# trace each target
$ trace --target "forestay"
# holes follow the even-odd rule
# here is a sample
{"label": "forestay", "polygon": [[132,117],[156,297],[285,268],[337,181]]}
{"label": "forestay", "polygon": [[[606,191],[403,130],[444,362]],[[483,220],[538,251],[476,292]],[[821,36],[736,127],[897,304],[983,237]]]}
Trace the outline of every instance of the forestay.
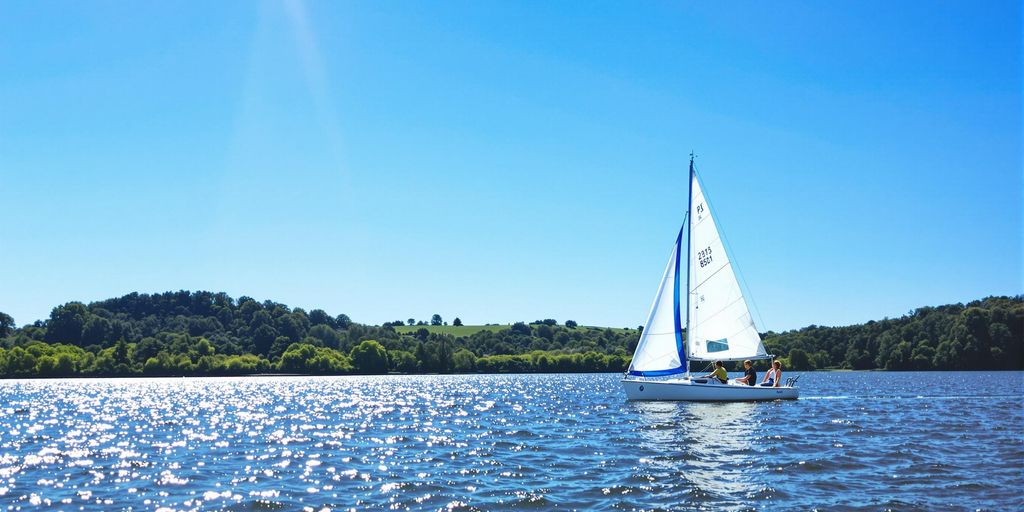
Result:
{"label": "forestay", "polygon": [[768,357],[748,309],[709,207],[695,174],[691,173],[690,247],[689,301],[687,356],[694,360],[737,360]]}

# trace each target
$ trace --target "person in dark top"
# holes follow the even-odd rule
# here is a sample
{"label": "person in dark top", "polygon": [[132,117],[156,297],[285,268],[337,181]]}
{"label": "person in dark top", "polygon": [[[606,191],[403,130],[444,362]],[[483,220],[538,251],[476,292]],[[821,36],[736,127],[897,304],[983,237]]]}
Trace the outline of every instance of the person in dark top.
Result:
{"label": "person in dark top", "polygon": [[740,378],[735,379],[735,383],[742,383],[750,386],[754,386],[756,382],[756,373],[752,367],[752,362],[749,360],[745,360],[743,363],[745,376]]}

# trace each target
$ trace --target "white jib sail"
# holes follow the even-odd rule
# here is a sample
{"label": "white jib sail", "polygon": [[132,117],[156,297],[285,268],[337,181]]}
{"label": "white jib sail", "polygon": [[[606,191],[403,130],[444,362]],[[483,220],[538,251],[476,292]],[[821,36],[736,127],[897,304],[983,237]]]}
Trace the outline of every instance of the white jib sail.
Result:
{"label": "white jib sail", "polygon": [[684,371],[678,348],[675,322],[676,306],[675,302],[676,282],[676,254],[679,249],[678,239],[670,256],[669,261],[636,349],[629,369],[630,373],[643,372],[650,374],[668,374]]}
{"label": "white jib sail", "polygon": [[688,330],[687,350],[688,358],[696,360],[740,360],[750,358],[762,358],[767,355],[735,276],[734,272],[698,180],[692,176],[692,197],[690,221],[690,253],[688,259],[690,267],[689,306],[690,310]]}

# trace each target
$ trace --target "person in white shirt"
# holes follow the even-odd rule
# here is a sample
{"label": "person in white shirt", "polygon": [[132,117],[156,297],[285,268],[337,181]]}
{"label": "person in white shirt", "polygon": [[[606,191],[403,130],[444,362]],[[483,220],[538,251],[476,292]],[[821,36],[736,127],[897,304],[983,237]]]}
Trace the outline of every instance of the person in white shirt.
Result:
{"label": "person in white shirt", "polygon": [[781,371],[781,363],[777,360],[772,362],[772,367],[767,371],[760,385],[762,386],[775,387],[779,387],[780,385],[782,372]]}

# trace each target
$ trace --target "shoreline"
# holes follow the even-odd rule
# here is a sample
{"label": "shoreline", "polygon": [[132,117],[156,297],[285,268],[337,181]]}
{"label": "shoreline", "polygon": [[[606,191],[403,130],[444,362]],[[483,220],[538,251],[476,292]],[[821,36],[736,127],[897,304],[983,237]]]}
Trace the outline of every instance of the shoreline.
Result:
{"label": "shoreline", "polygon": [[[227,375],[99,375],[83,376],[79,375],[71,376],[32,376],[0,377],[0,382],[6,381],[53,380],[88,380],[111,379],[141,380],[146,379],[226,378],[248,378],[255,377],[264,378],[287,377],[379,377],[402,376],[465,376],[488,375],[572,375],[611,374],[621,375],[621,372],[477,372],[455,373],[406,373],[391,372],[380,374],[360,374],[356,373],[334,374],[272,373],[262,373]],[[799,371],[791,370],[787,373],[851,373],[855,372],[876,373],[988,373],[994,372],[1007,373],[1020,372],[1024,370],[898,370],[872,369],[859,370],[849,369],[820,369]],[[729,372],[739,374],[741,372]]]}

